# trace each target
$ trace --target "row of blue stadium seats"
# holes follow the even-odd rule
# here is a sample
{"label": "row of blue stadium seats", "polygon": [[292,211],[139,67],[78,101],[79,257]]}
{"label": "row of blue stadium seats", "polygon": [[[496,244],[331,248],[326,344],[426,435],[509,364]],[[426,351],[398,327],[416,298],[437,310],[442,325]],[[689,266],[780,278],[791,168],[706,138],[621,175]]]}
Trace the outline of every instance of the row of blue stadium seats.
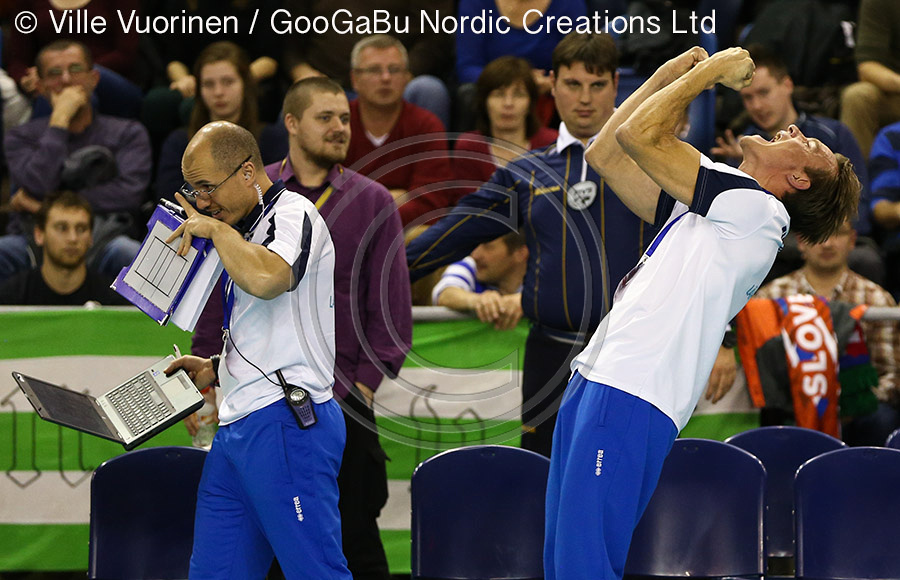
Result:
{"label": "row of blue stadium seats", "polygon": [[[762,427],[736,435],[725,442],[689,438],[676,440],[664,466],[656,492],[634,534],[626,570],[626,575],[681,577],[765,577],[774,558],[796,558],[796,578],[900,578],[900,553],[885,546],[884,540],[895,536],[896,523],[900,518],[900,429],[887,442],[896,449],[870,447],[848,448],[840,441],[815,431],[793,427]],[[506,446],[486,445],[452,449],[423,461],[412,476],[412,578],[538,578],[543,576],[544,498],[550,460],[533,452]],[[191,448],[159,447],[139,450],[111,459],[96,469],[91,486],[90,578],[185,578],[190,554],[196,492],[206,451]],[[126,487],[138,495],[118,493]]]}

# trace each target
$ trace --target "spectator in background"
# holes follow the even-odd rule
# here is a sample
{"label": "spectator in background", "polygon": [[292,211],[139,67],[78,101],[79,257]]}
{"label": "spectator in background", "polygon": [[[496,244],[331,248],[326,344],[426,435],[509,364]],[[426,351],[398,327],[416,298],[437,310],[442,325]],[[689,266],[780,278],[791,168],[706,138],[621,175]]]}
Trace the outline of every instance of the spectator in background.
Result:
{"label": "spectator in background", "polygon": [[[229,28],[214,37],[219,41],[233,42],[245,50],[251,59],[250,72],[258,83],[274,77],[277,73],[280,44],[272,34],[249,34],[249,25],[258,9],[258,21],[267,25],[274,11],[281,7],[278,0],[267,0],[251,3],[239,0],[146,0],[145,11],[148,15],[167,17],[203,17],[215,16],[224,21],[230,17],[236,17],[239,24],[236,36]],[[198,79],[192,71],[196,71],[195,60],[213,37],[207,34],[189,35],[173,33],[153,36],[155,49],[165,64],[165,73],[169,88],[178,92],[185,98],[194,97],[199,87]]]}
{"label": "spectator in background", "polygon": [[[498,166],[502,166],[526,151],[544,147],[556,141],[559,132],[541,125],[536,113],[538,90],[529,63],[520,57],[504,56],[493,61],[484,68],[477,81],[477,130],[463,134],[456,140],[452,163],[455,179],[486,182]],[[473,186],[460,190],[469,193],[478,187]]]}
{"label": "spectator in background", "polygon": [[[430,111],[441,120],[445,127],[449,127],[451,106],[449,93],[444,82],[452,72],[452,37],[448,34],[433,34],[427,26],[424,30],[417,26],[424,10],[433,21],[436,13],[443,17],[454,15],[454,4],[452,0],[430,0],[426,3],[409,0],[342,0],[338,6],[356,17],[372,17],[375,10],[387,11],[394,20],[408,18],[412,24],[408,33],[400,34],[398,38],[408,51],[411,79],[404,89],[403,98],[407,101]],[[351,67],[348,57],[354,45],[366,35],[355,32],[340,33],[330,28],[325,33],[293,34],[286,37],[283,62],[293,82],[311,76],[325,76],[335,79],[346,89],[351,89]],[[284,6],[294,19],[303,15],[311,21],[318,17],[332,18],[337,7],[332,0],[286,0]]]}
{"label": "spectator in background", "polygon": [[[273,12],[283,6],[281,0],[155,0],[142,0],[144,14],[172,19],[214,17],[224,21],[234,17],[238,23],[236,35],[230,28],[218,34],[183,34],[176,30],[170,33],[149,35],[147,49],[156,65],[152,72],[151,88],[145,97],[141,117],[150,132],[155,152],[172,131],[186,124],[190,115],[192,100],[199,90],[195,61],[204,48],[213,41],[231,41],[245,50],[250,61],[250,73],[257,83],[260,119],[273,123],[278,117],[283,92],[276,59],[280,58],[282,37],[269,31],[268,26]],[[251,21],[258,21],[254,34],[249,33]]]}
{"label": "spectator in background", "polygon": [[497,330],[508,330],[516,327],[523,314],[521,303],[522,282],[527,269],[528,253],[525,237],[521,232],[511,232],[500,238],[478,245],[468,257],[447,267],[433,291],[432,298],[434,304],[462,312],[474,313],[483,322],[494,325]]}
{"label": "spectator in background", "polygon": [[46,197],[35,217],[34,236],[37,246],[41,248],[43,257],[41,266],[17,274],[0,286],[0,305],[34,305],[79,306],[91,301],[106,305],[127,305],[127,301],[108,287],[113,280],[89,269],[86,264],[86,256],[92,242],[91,232],[93,216],[90,204],[78,194],[68,191]]}
{"label": "spectator in background", "polygon": [[859,11],[858,32],[855,51],[859,81],[847,87],[842,93],[841,106],[841,119],[853,132],[864,155],[868,157],[877,132],[881,128],[900,119],[900,4],[895,0],[862,0]]}
{"label": "spectator in background", "polygon": [[878,135],[871,150],[870,166],[872,198],[871,205],[873,220],[882,234],[882,244],[885,254],[887,277],[887,287],[895,297],[900,296],[900,122],[885,127]]}
{"label": "spectator in background", "polygon": [[355,45],[351,54],[351,82],[359,97],[350,102],[351,120],[351,135],[346,164],[388,188],[399,207],[402,222],[405,227],[426,213],[454,205],[458,198],[456,190],[441,189],[441,185],[453,178],[444,126],[431,112],[403,100],[403,91],[410,79],[408,55],[402,43],[392,36],[379,34],[365,37]]}
{"label": "spectator in background", "polygon": [[[49,115],[51,107],[42,97],[39,88],[39,76],[34,63],[41,48],[60,38],[53,21],[62,22],[66,37],[83,43],[92,55],[100,78],[96,88],[96,105],[100,113],[130,118],[138,118],[143,94],[139,87],[131,81],[138,62],[139,35],[125,32],[119,24],[118,10],[125,14],[138,10],[139,0],[19,0],[14,3],[13,13],[28,10],[38,15],[36,29],[30,35],[17,32],[9,33],[4,65],[26,95],[38,99],[34,112],[35,117]],[[91,17],[104,17],[108,25],[103,33],[96,33],[92,30],[77,32],[70,31],[66,19],[66,11],[77,10],[85,12]],[[75,18],[70,11],[68,18]]]}
{"label": "spectator in background", "polygon": [[[853,135],[847,126],[834,119],[798,112],[793,101],[794,83],[783,60],[764,45],[753,45],[747,48],[756,67],[751,84],[738,91],[751,122],[743,129],[743,135],[758,135],[768,140],[793,124],[807,137],[819,139],[834,152],[842,154],[850,159],[862,186],[857,220],[854,224],[858,236],[870,236],[872,232],[871,215],[869,204],[868,175],[865,160]],[[854,250],[850,258],[851,268],[877,283],[884,282],[884,264],[873,241],[868,240]],[[785,250],[779,254],[768,279],[776,278],[802,266],[795,235],[786,240]],[[732,130],[728,129],[723,137],[717,138],[717,146],[710,151],[736,165],[743,159],[742,150]]]}
{"label": "spectator in background", "polygon": [[251,65],[245,51],[231,41],[214,42],[202,50],[194,64],[194,76],[199,84],[199,98],[195,98],[188,127],[176,129],[164,141],[160,154],[155,184],[156,198],[174,199],[173,195],[183,183],[181,159],[189,141],[198,130],[209,122],[224,120],[240,125],[249,131],[258,139],[264,163],[270,163],[276,160],[285,147],[280,143],[271,143],[266,126],[259,121],[256,81],[251,71]]}
{"label": "spectator in background", "polygon": [[0,237],[0,282],[18,271],[35,266],[26,234],[31,226],[21,222],[38,211],[41,201],[50,193],[65,189],[78,192],[90,203],[94,214],[93,247],[88,256],[88,266],[114,278],[121,268],[132,261],[141,244],[129,236],[135,233],[135,216],[143,202],[151,171],[151,155],[147,132],[139,122],[98,114],[91,107],[91,96],[100,78],[87,47],[77,41],[61,40],[52,43],[38,53],[36,63],[39,76],[38,89],[52,103],[53,111],[49,117],[37,119],[5,132],[4,143],[13,194],[9,205],[19,213],[11,217],[7,235]]}
{"label": "spectator in background", "polygon": [[485,66],[500,56],[512,55],[524,58],[530,63],[541,100],[539,117],[545,125],[553,113],[550,72],[552,67],[551,56],[555,47],[565,36],[554,24],[560,17],[576,18],[588,14],[584,0],[528,0],[513,2],[499,0],[460,0],[458,8],[459,19],[478,17],[488,14],[495,19],[503,15],[509,19],[509,31],[504,33],[478,33],[471,30],[462,30],[456,34],[456,71],[459,84],[456,109],[457,114],[456,128],[463,131],[472,129],[474,120],[471,114],[475,100],[475,84]]}
{"label": "spectator in background", "polygon": [[396,243],[402,238],[401,220],[386,188],[342,165],[350,142],[350,106],[339,84],[326,78],[308,78],[293,85],[284,100],[285,124],[290,134],[290,152],[285,161],[265,167],[268,175],[314,203],[326,222],[334,243],[335,264],[334,287],[335,344],[336,348],[334,396],[341,402],[348,435],[338,478],[343,548],[353,578],[391,580],[388,564],[376,521],[388,498],[386,464],[387,457],[380,444],[374,414],[375,394],[385,374],[395,379],[413,339],[409,279],[403,248]]}
{"label": "spectator in background", "polygon": [[[821,296],[830,301],[839,301],[854,305],[859,304],[894,307],[896,303],[887,291],[873,282],[851,271],[848,266],[848,258],[854,246],[857,235],[850,223],[846,221],[833,236],[818,244],[810,244],[800,240],[799,244],[805,263],[801,269],[774,280],[760,289],[754,297],[774,299],[799,294]],[[879,402],[877,410],[870,414],[851,418],[844,423],[842,438],[850,445],[882,445],[890,433],[900,425],[900,414],[895,407],[900,405],[900,393],[897,386],[900,351],[900,334],[896,321],[864,321],[859,322],[864,332],[872,363],[878,374],[878,384],[876,392]]]}

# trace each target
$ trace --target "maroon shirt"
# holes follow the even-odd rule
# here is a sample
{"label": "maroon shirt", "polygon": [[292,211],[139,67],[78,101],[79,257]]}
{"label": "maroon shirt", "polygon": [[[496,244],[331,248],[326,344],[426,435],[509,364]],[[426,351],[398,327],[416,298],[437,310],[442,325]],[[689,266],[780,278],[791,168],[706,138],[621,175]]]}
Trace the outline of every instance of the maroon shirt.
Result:
{"label": "maroon shirt", "polygon": [[[351,118],[351,139],[348,153],[345,163],[360,173],[380,183],[388,189],[404,189],[411,193],[411,199],[403,202],[399,209],[403,227],[430,211],[453,206],[460,197],[459,191],[447,185],[453,178],[444,126],[438,118],[429,111],[404,101],[401,115],[382,146],[377,148],[369,139],[360,119],[358,100],[350,102]],[[395,144],[402,140],[410,140],[399,146]]]}
{"label": "maroon shirt", "polygon": [[[460,186],[460,190],[466,194],[470,193],[478,189],[482,183],[487,182],[498,167],[493,160],[488,140],[480,131],[472,131],[461,134],[456,142],[452,163],[455,179],[475,182],[479,182],[470,186]],[[529,150],[542,148],[555,142],[558,136],[558,131],[545,127],[540,127],[536,133],[529,139]]]}

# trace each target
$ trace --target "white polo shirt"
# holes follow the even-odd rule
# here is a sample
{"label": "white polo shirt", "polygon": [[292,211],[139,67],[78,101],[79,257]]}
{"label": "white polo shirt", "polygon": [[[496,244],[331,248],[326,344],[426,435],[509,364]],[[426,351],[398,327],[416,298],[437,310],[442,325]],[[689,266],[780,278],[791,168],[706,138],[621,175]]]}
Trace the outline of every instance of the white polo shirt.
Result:
{"label": "white polo shirt", "polygon": [[662,193],[657,211],[657,223],[667,222],[634,270],[624,278],[616,292],[612,309],[601,323],[585,350],[573,361],[572,368],[591,381],[606,384],[647,401],[671,418],[680,431],[686,424],[706,386],[727,325],[758,288],[770,268],[789,228],[789,217],[782,203],[744,172],[701,156],[701,164],[691,208]]}
{"label": "white polo shirt", "polygon": [[266,208],[248,234],[251,242],[260,244],[277,254],[292,267],[295,286],[269,301],[248,294],[233,283],[234,300],[230,318],[230,337],[225,345],[219,371],[222,394],[219,416],[221,424],[231,423],[282,398],[284,393],[274,372],[280,368],[287,382],[306,388],[315,403],[327,402],[332,396],[335,344],[333,280],[334,272],[334,248],[325,222],[312,203],[299,194],[285,189],[280,181],[264,195]]}

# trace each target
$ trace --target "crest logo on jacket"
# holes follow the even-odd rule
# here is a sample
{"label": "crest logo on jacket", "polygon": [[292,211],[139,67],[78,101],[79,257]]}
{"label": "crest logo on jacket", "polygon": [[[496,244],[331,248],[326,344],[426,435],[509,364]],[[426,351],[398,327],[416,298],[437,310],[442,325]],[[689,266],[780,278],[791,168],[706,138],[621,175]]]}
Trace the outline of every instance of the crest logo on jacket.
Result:
{"label": "crest logo on jacket", "polygon": [[567,205],[574,210],[582,211],[590,207],[597,197],[597,186],[595,182],[585,180],[575,184],[569,189],[567,196]]}

